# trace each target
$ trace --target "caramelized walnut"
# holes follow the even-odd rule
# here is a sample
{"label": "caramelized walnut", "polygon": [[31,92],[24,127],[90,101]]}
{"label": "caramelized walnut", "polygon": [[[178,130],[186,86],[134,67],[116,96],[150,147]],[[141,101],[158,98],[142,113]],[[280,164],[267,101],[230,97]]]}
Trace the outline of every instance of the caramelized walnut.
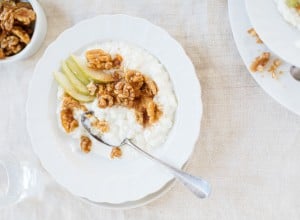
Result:
{"label": "caramelized walnut", "polygon": [[148,122],[149,124],[153,124],[157,120],[160,113],[160,111],[158,109],[156,104],[152,101],[151,101],[147,103],[147,105],[146,109],[147,115],[149,119]]}
{"label": "caramelized walnut", "polygon": [[80,141],[81,150],[85,153],[89,153],[91,150],[92,145],[92,141],[86,136],[81,136],[81,143]]}
{"label": "caramelized walnut", "polygon": [[277,72],[278,67],[282,64],[282,61],[278,59],[275,59],[272,63],[272,64],[268,70],[268,72],[269,72],[272,74],[272,78],[276,79],[277,78],[277,74],[278,70]]}
{"label": "caramelized walnut", "polygon": [[141,73],[137,71],[133,70],[127,70],[125,74],[121,73],[119,74],[120,78],[117,82],[98,85],[98,107],[103,108],[110,107],[114,105],[120,105],[125,107],[132,108],[135,110],[136,119],[138,123],[144,126],[150,125],[156,122],[160,116],[161,112],[153,100],[153,97],[157,94],[158,90],[155,82]]}
{"label": "caramelized walnut", "polygon": [[117,71],[116,71],[112,74],[114,81],[115,82],[119,81],[121,78],[123,74],[123,72],[119,70]]}
{"label": "caramelized walnut", "polygon": [[64,94],[63,101],[63,106],[62,108],[79,109],[84,110],[82,111],[87,111],[87,108],[83,105],[77,100],[74,99],[74,98],[67,94]]}
{"label": "caramelized walnut", "polygon": [[98,106],[101,108],[112,107],[114,103],[114,99],[113,96],[106,94],[99,96],[98,99]]}
{"label": "caramelized walnut", "polygon": [[28,2],[17,2],[15,7],[16,9],[23,8],[32,9],[32,7],[30,3]]}
{"label": "caramelized walnut", "polygon": [[117,54],[113,60],[112,61],[114,69],[115,68],[119,68],[120,67],[123,60],[122,56],[118,54]]}
{"label": "caramelized walnut", "polygon": [[19,38],[21,42],[26,43],[24,44],[28,44],[30,41],[30,37],[28,33],[21,27],[16,26],[12,28],[11,32]]}
{"label": "caramelized walnut", "polygon": [[2,30],[7,31],[11,31],[12,27],[13,27],[14,21],[13,9],[12,9],[8,7],[4,7],[0,15],[0,26]]}
{"label": "caramelized walnut", "polygon": [[136,110],[135,113],[136,120],[140,125],[144,125],[144,122],[147,120],[145,116],[146,116],[145,111],[145,109],[139,109],[141,110]]}
{"label": "caramelized walnut", "polygon": [[18,53],[23,47],[22,48],[22,44],[20,44],[20,41],[18,37],[11,35],[10,36],[6,36],[1,42],[0,46],[4,52],[6,56],[7,56]]}
{"label": "caramelized walnut", "polygon": [[110,156],[112,159],[119,158],[122,156],[122,152],[121,148],[117,147],[116,147],[112,148],[112,150]]}
{"label": "caramelized walnut", "polygon": [[119,104],[122,104],[125,99],[132,100],[130,101],[134,100],[135,96],[135,92],[133,88],[129,83],[123,81],[119,81],[115,86],[115,88],[114,92],[116,95],[117,100]]}
{"label": "caramelized walnut", "polygon": [[[99,84],[95,85],[94,83],[87,85],[91,95],[97,93],[98,105],[101,108],[111,107],[117,105],[135,109],[136,119],[141,125],[146,126],[153,124],[157,121],[162,113],[157,106],[157,105],[153,100],[154,96],[159,92],[156,83],[151,79],[144,76],[141,72],[134,70],[129,70],[125,71],[121,69],[117,69],[114,73],[114,82]],[[113,60],[110,54],[100,49],[96,49],[94,50],[90,50],[86,52],[86,56],[88,63],[88,67],[99,70],[103,70],[111,68],[119,68],[123,59],[119,54]]]}
{"label": "caramelized walnut", "polygon": [[92,125],[94,127],[95,127],[103,133],[105,133],[109,131],[109,125],[106,121],[102,120],[95,119],[97,120],[93,122]]}
{"label": "caramelized walnut", "polygon": [[252,63],[250,67],[250,70],[253,72],[257,72],[257,71],[261,72],[265,69],[264,68],[268,62],[270,58],[270,54],[269,52],[265,52],[260,55],[260,56],[255,58],[255,59]]}
{"label": "caramelized walnut", "polygon": [[156,84],[154,81],[148,78],[147,78],[145,82],[145,85],[143,89],[142,90],[144,94],[144,95],[152,97],[156,95],[158,91]]}
{"label": "caramelized walnut", "polygon": [[112,95],[114,90],[114,84],[112,83],[108,83],[106,84],[102,84],[98,85],[98,96],[105,95]]}
{"label": "caramelized walnut", "polygon": [[120,55],[116,55],[116,56],[113,60],[110,54],[100,49],[94,49],[86,52],[86,57],[88,65],[88,67],[97,70],[109,70],[113,68],[119,68],[123,59]]}
{"label": "caramelized walnut", "polygon": [[77,128],[79,124],[78,122],[74,117],[73,113],[75,109],[80,109],[84,111],[87,111],[87,108],[78,101],[66,94],[65,94],[63,98],[62,107],[61,113],[60,113],[62,125],[66,132],[69,133],[73,131]]}
{"label": "caramelized walnut", "polygon": [[133,107],[134,102],[133,102],[135,98],[135,92],[132,86],[128,83],[124,81],[119,81],[115,86],[115,88],[114,93],[116,98],[116,102],[120,105],[127,107]]}
{"label": "caramelized walnut", "polygon": [[30,23],[36,20],[36,16],[35,12],[31,9],[29,9],[25,7],[21,7],[15,10],[14,9],[13,15],[14,19],[21,23],[22,24],[26,26],[32,24]]}
{"label": "caramelized walnut", "polygon": [[95,50],[90,50],[86,52],[86,58],[88,63],[88,67],[94,69],[98,70],[111,69],[113,65],[112,63],[112,59],[110,55],[110,54],[107,53],[100,49],[93,49]]}
{"label": "caramelized walnut", "polygon": [[0,27],[0,29],[0,34],[1,32],[0,37],[0,45],[2,41],[7,35],[7,32],[2,30],[2,32]]}
{"label": "caramelized walnut", "polygon": [[133,88],[136,94],[135,95],[136,97],[140,96],[141,93],[140,92],[141,87],[143,86],[145,82],[145,78],[142,74],[142,73],[132,70],[128,70],[125,74],[125,81],[130,84]]}
{"label": "caramelized walnut", "polygon": [[125,78],[126,82],[132,83],[143,82],[144,82],[144,76],[139,72],[132,70],[128,70],[125,74]]}
{"label": "caramelized walnut", "polygon": [[5,58],[5,54],[2,48],[0,48],[0,59],[1,59]]}
{"label": "caramelized walnut", "polygon": [[108,83],[106,84],[102,84],[98,85],[98,91],[97,95],[98,101],[98,105],[100,108],[104,108],[113,106],[114,104],[114,98],[113,94],[114,90],[114,84],[112,83]]}
{"label": "caramelized walnut", "polygon": [[87,88],[89,92],[89,94],[93,96],[94,95],[96,94],[98,88],[97,87],[93,82],[90,82],[87,86]]}
{"label": "caramelized walnut", "polygon": [[144,126],[146,126],[150,125],[154,123],[159,119],[162,114],[157,105],[152,99],[148,97],[149,98],[145,98],[140,102],[139,102],[137,107],[135,109],[135,113],[136,119],[138,123]]}
{"label": "caramelized walnut", "polygon": [[257,33],[254,28],[252,28],[247,31],[252,37],[256,38],[256,43],[261,44],[264,42],[262,41]]}
{"label": "caramelized walnut", "polygon": [[73,110],[69,108],[65,108],[67,109],[62,109],[60,114],[61,118],[61,122],[63,127],[67,133],[69,133],[73,131],[79,126],[78,122],[73,116]]}

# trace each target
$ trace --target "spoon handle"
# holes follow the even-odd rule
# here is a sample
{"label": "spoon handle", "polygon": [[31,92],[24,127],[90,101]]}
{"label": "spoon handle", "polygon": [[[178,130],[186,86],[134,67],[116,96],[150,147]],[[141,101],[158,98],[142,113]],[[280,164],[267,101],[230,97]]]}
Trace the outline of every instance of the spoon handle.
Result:
{"label": "spoon handle", "polygon": [[122,143],[121,145],[127,144],[137,151],[143,154],[148,158],[160,164],[166,168],[181,182],[192,192],[199,198],[204,198],[208,197],[211,191],[211,188],[208,182],[203,179],[202,178],[191,175],[181,170],[174,167],[169,164],[162,161],[148,153],[143,150],[136,145],[129,139],[125,139]]}

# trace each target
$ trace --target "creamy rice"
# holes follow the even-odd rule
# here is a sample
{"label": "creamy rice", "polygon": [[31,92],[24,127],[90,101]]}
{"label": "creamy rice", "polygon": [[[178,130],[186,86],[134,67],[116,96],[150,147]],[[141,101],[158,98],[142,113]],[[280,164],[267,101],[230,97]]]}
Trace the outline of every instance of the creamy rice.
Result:
{"label": "creamy rice", "polygon": [[[177,104],[176,98],[173,91],[173,87],[166,70],[162,64],[153,56],[143,49],[123,42],[106,42],[87,48],[87,50],[91,49],[100,48],[114,56],[116,54],[120,54],[123,58],[122,66],[126,69],[132,69],[141,71],[144,75],[149,77],[156,82],[158,88],[158,92],[154,98],[154,100],[162,111],[164,113],[157,122],[149,127],[143,128],[136,120],[134,110],[119,106],[115,106],[102,109],[98,107],[98,100],[96,99],[91,103],[85,104],[88,109],[94,111],[97,118],[108,122],[110,130],[102,135],[103,140],[114,145],[119,145],[124,138],[131,138],[139,146],[145,150],[150,151],[161,145],[165,142],[169,132],[173,125]],[[93,144],[92,151],[108,158],[111,149],[103,146],[92,138]],[[80,152],[79,140],[81,136],[87,134],[80,123],[80,126],[73,131],[70,136],[78,140],[78,144],[73,146],[73,151]],[[60,114],[62,103],[63,89],[59,88],[57,97],[59,102],[57,110],[57,115],[60,128],[64,131],[60,119]],[[123,158],[129,158],[135,155],[137,153],[127,147],[123,147]],[[81,109],[75,112],[75,118],[80,122]],[[80,54],[81,59],[85,60],[84,53]]]}
{"label": "creamy rice", "polygon": [[300,15],[295,8],[288,7],[286,0],[273,0],[276,2],[277,6],[278,9],[281,14],[286,21],[292,25],[300,29]]}

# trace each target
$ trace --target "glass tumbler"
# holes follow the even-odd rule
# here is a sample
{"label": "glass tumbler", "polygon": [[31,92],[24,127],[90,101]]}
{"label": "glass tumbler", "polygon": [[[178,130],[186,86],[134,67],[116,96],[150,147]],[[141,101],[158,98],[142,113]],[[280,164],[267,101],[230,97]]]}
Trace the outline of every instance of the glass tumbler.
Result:
{"label": "glass tumbler", "polygon": [[36,193],[40,190],[41,185],[40,181],[41,179],[39,170],[32,165],[28,163],[24,162],[18,160],[14,154],[10,152],[0,152],[0,208],[15,204],[19,202],[26,197],[30,196]]}

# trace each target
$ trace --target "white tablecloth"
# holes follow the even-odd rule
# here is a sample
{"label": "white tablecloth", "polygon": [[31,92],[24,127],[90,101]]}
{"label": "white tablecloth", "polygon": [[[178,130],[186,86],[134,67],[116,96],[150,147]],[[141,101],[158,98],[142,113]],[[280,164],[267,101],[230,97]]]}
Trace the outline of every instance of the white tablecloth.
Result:
{"label": "white tablecloth", "polygon": [[126,1],[118,0],[85,0],[62,1],[40,0],[48,19],[48,33],[45,41],[38,53],[29,59],[21,62],[7,65],[0,65],[0,134],[0,145],[2,149],[12,149],[21,160],[37,161],[32,151],[30,141],[26,131],[25,116],[25,106],[28,87],[35,64],[46,48],[63,30],[86,18],[101,14],[122,13],[145,18],[166,30],[183,45],[194,64],[202,86],[204,110],[201,134],[187,171],[204,177],[212,183],[213,191],[209,199],[199,200],[178,183],[164,196],[148,205],[131,210],[108,210],[84,203],[51,180],[40,197],[25,200],[15,206],[0,210],[0,220],[44,220],[121,219],[217,219],[239,219],[300,219],[300,191],[299,186],[300,170],[300,118],[279,105],[262,90],[251,77],[244,66],[235,46],[229,24],[226,0],[154,0],[150,1],[130,0]]}

